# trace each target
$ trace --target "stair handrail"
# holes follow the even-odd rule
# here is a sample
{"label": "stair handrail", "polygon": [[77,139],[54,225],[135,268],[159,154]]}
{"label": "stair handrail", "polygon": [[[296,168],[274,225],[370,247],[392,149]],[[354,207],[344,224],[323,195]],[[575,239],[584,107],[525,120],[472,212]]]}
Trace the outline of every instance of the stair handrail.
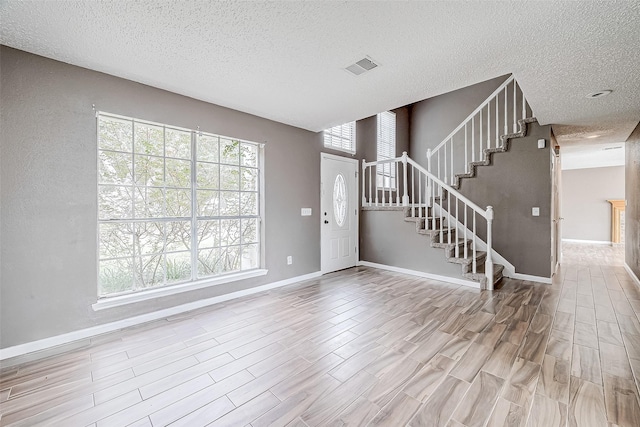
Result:
{"label": "stair handrail", "polygon": [[432,154],[439,150],[449,140],[458,132],[474,117],[485,107],[501,92],[513,81],[516,79],[513,75],[504,82],[490,95],[465,119],[445,138],[434,148],[431,151]]}
{"label": "stair handrail", "polygon": [[[436,185],[440,187],[440,203],[442,203],[443,190],[456,199],[455,217],[450,207],[446,210],[438,204],[440,211],[440,218],[447,217],[450,230],[452,219],[456,221],[455,230],[461,226],[458,216],[457,202],[460,202],[485,219],[487,224],[487,233],[485,271],[488,289],[493,289],[493,275],[492,224],[494,217],[494,212],[492,206],[488,206],[485,210],[470,200],[453,187],[449,185],[412,159],[408,157],[407,152],[403,152],[402,156],[391,159],[379,160],[368,162],[363,158],[362,163],[362,206],[379,206],[378,193],[382,192],[382,207],[395,206],[412,207],[410,216],[415,216],[415,207],[422,208],[421,173],[426,177],[426,191],[425,200],[430,207],[436,205],[431,186]],[[382,187],[381,191],[377,185],[377,177],[378,173],[376,170],[375,181],[372,177],[372,169],[377,166],[396,163],[395,187]],[[476,273],[475,218],[474,214],[473,219],[473,272]],[[402,164],[403,188],[402,198],[400,198],[400,191],[398,179],[398,164]],[[418,170],[418,196],[420,203],[416,204],[415,193],[415,170]],[[408,165],[412,166],[411,185],[411,199],[408,192]],[[369,167],[369,193],[370,199],[367,203],[367,189],[366,185],[367,169]],[[375,190],[375,204],[371,201],[372,195],[371,190]],[[466,209],[465,211],[464,235],[466,240]],[[385,190],[389,193],[388,205],[385,200]],[[392,191],[396,191],[396,203],[393,202]],[[456,244],[456,257],[459,256],[459,249]],[[451,238],[449,233],[449,243],[451,243]],[[442,240],[442,227],[440,234]],[[464,252],[466,257],[466,245]]]}
{"label": "stair handrail", "polygon": [[474,166],[480,163],[487,164],[489,152],[504,151],[504,137],[518,132],[518,124],[523,120],[531,117],[533,113],[528,105],[522,89],[514,77],[510,76],[501,84],[470,114],[444,139],[432,149],[427,149],[428,170],[453,187],[458,188],[460,176],[471,174]]}

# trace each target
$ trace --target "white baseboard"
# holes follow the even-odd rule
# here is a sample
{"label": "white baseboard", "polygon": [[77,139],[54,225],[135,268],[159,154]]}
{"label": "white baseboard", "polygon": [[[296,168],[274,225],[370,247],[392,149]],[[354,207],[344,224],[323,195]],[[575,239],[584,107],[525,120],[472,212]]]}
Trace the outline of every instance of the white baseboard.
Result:
{"label": "white baseboard", "polygon": [[121,320],[100,325],[26,343],[6,348],[0,350],[0,361],[66,344],[132,326],[172,316],[218,303],[276,288],[311,279],[321,276],[321,272],[317,271],[309,274],[298,276],[248,289],[193,302]]}
{"label": "white baseboard", "polygon": [[358,265],[381,269],[425,278],[437,280],[449,283],[467,286],[479,289],[481,285],[477,282],[440,275],[423,272],[404,268],[364,261],[359,261]]}
{"label": "white baseboard", "polygon": [[574,239],[564,239],[563,237],[562,242],[573,243],[597,244],[607,245],[611,245],[613,243],[610,241],[588,240]]}
{"label": "white baseboard", "polygon": [[624,266],[625,270],[628,272],[634,282],[640,287],[640,277],[639,279],[625,261]]}
{"label": "white baseboard", "polygon": [[528,281],[532,281],[541,283],[550,284],[552,283],[552,279],[550,278],[539,276],[530,275],[518,273],[513,273],[508,277],[515,279]]}

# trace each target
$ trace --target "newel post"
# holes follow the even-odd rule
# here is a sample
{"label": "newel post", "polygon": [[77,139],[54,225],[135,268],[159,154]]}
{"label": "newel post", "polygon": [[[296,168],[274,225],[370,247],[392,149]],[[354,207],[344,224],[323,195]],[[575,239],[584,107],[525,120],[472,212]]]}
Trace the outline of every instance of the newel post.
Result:
{"label": "newel post", "polygon": [[404,151],[402,155],[403,171],[403,193],[402,202],[404,207],[409,206],[408,186],[407,180],[408,180],[407,162],[407,158],[408,156],[406,151]]}
{"label": "newel post", "polygon": [[366,183],[365,178],[366,164],[365,159],[362,159],[362,207],[366,206]]}
{"label": "newel post", "polygon": [[494,280],[493,281],[494,273],[493,275],[494,267],[492,257],[492,224],[494,216],[494,212],[492,206],[487,206],[486,212],[487,214],[486,218],[487,220],[487,252],[485,264],[485,274],[487,281],[487,290],[493,290]]}

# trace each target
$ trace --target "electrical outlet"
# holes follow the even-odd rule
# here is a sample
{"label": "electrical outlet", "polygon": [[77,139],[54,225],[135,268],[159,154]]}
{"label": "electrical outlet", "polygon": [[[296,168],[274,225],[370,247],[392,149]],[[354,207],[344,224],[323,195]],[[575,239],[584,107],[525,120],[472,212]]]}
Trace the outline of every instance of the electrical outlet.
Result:
{"label": "electrical outlet", "polygon": [[293,264],[293,257],[291,256],[287,256],[287,265],[289,265]]}
{"label": "electrical outlet", "polygon": [[533,207],[532,210],[532,216],[540,216],[540,208],[538,207]]}
{"label": "electrical outlet", "polygon": [[312,214],[312,208],[301,208],[301,216],[311,216]]}

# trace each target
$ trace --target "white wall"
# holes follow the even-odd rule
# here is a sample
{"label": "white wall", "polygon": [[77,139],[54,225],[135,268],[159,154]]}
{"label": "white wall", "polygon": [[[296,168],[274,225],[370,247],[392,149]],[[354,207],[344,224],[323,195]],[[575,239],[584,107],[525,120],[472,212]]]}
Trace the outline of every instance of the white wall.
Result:
{"label": "white wall", "polygon": [[564,219],[562,226],[562,239],[569,239],[599,241],[611,241],[611,205],[606,200],[625,198],[625,170],[623,166],[562,170],[562,188],[561,215]]}

